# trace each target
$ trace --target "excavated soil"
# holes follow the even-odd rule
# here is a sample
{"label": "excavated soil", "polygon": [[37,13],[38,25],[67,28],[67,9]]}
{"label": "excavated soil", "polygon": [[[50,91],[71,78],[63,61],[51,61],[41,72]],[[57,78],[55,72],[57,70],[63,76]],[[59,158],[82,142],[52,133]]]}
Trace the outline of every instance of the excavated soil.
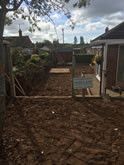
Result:
{"label": "excavated soil", "polygon": [[[5,113],[5,121],[3,135],[3,146],[0,146],[0,165],[124,165],[124,101],[115,99],[104,98],[104,100],[91,98],[84,99],[78,98],[74,99],[70,98],[56,99],[50,98],[43,99],[33,98],[35,99],[28,98],[22,99],[16,98],[7,105],[7,109]],[[32,95],[59,96],[66,96],[71,95],[71,73],[69,74],[49,74],[47,83],[43,84],[39,82],[40,89],[33,91]],[[85,67],[83,69],[82,66],[76,72],[76,76],[80,76],[82,70],[92,72]]]}
{"label": "excavated soil", "polygon": [[[58,70],[60,68],[65,68],[70,70],[70,73],[48,73],[47,77],[47,81],[44,83],[40,83],[39,81],[40,86],[37,90],[33,90],[29,95],[31,95],[36,96],[34,95],[41,96],[71,96],[72,94],[72,66],[60,66],[59,68],[58,66]],[[86,73],[93,73],[93,72],[89,66],[88,65],[84,65],[78,64],[75,69],[75,76],[77,77],[81,77],[81,72],[84,71]],[[75,94],[81,95],[82,94],[82,90],[80,88],[79,90],[75,90]]]}
{"label": "excavated soil", "polygon": [[47,81],[43,83],[41,83],[39,82],[40,85],[38,89],[37,90],[33,90],[29,95],[38,96],[70,96],[72,93],[72,78],[71,67],[63,67],[61,68],[66,68],[70,69],[70,73],[63,73],[65,74],[61,73],[62,74],[56,73],[48,73],[47,76]]}
{"label": "excavated soil", "polygon": [[99,99],[75,99],[77,100],[69,99],[16,99],[11,102],[8,106],[5,116],[4,134],[3,136],[4,148],[2,156],[1,165],[7,164],[10,165],[123,165],[124,163],[124,101],[116,100],[111,100],[110,102],[106,103]]}

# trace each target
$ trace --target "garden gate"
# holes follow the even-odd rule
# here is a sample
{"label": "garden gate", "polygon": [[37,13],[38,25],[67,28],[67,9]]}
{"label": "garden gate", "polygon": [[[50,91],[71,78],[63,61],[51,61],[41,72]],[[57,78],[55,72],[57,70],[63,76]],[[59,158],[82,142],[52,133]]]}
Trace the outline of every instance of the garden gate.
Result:
{"label": "garden gate", "polygon": [[89,77],[85,77],[84,73],[81,73],[81,77],[75,77],[75,71],[76,59],[76,55],[73,54],[72,59],[72,97],[75,97],[75,89],[82,89],[82,96],[85,97],[86,91],[86,89],[89,89],[90,94],[91,93],[90,88],[93,88],[93,78]]}

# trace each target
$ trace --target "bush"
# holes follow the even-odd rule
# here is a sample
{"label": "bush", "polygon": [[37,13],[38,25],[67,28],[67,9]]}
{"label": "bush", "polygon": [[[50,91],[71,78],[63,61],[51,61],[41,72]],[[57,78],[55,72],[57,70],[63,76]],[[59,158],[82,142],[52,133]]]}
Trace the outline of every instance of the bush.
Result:
{"label": "bush", "polygon": [[46,58],[50,55],[46,52],[41,52],[39,56],[41,60],[42,59],[48,59]]}
{"label": "bush", "polygon": [[24,53],[23,56],[25,62],[31,58],[31,55]]}
{"label": "bush", "polygon": [[32,54],[30,61],[31,62],[38,65],[41,64],[41,60],[38,54]]}
{"label": "bush", "polygon": [[37,65],[33,62],[32,61],[30,58],[25,64],[26,67],[36,67]]}
{"label": "bush", "polygon": [[98,65],[102,64],[102,62],[103,60],[101,55],[96,55],[95,58],[95,60]]}
{"label": "bush", "polygon": [[32,53],[31,58],[39,58],[39,55],[37,54],[33,54]]}
{"label": "bush", "polygon": [[13,50],[12,54],[12,58],[13,66],[14,66],[19,69],[24,67],[25,63],[25,61],[20,49],[16,49],[14,50]]}

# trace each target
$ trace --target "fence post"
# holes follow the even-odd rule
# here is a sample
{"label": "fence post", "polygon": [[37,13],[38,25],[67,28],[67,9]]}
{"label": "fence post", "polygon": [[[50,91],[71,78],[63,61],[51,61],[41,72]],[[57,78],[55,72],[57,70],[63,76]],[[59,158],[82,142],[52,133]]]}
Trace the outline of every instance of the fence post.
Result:
{"label": "fence post", "polygon": [[13,72],[12,58],[12,56],[10,52],[10,47],[11,46],[7,45],[7,53],[6,51],[7,55],[8,69],[8,71],[10,79],[10,88],[11,96],[14,97],[16,96],[15,88],[15,84]]}
{"label": "fence post", "polygon": [[72,61],[72,97],[74,98],[75,97],[74,88],[73,79],[75,76],[75,63],[76,63],[74,54],[73,52]]}
{"label": "fence post", "polygon": [[3,125],[4,121],[4,117],[5,107],[6,109],[5,104],[6,91],[5,88],[5,82],[4,67],[4,56],[3,52],[4,54],[3,49],[3,43],[1,39],[0,42],[0,51],[1,49],[0,56],[0,144],[1,146],[2,139]]}
{"label": "fence post", "polygon": [[[84,88],[82,88],[82,97],[85,98],[86,93],[86,89]],[[85,77],[85,71],[82,71],[82,77],[86,78]]]}

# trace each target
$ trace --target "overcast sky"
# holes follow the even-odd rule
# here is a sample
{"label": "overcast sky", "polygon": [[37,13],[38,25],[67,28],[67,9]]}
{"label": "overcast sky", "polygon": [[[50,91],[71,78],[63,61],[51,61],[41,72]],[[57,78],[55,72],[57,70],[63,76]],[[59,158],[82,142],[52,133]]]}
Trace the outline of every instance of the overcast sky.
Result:
{"label": "overcast sky", "polygon": [[[62,28],[64,28],[65,43],[66,42],[73,43],[74,41],[74,36],[77,36],[78,42],[80,41],[80,36],[84,37],[85,42],[89,42],[92,39],[104,33],[104,30],[107,25],[110,29],[115,26],[124,21],[124,0],[91,0],[91,1],[90,5],[85,8],[84,7],[80,9],[73,8],[72,5],[75,1],[76,0],[71,0],[67,7],[70,11],[72,15],[72,19],[76,24],[75,29],[73,30],[69,27],[70,23],[63,14],[53,13],[51,16],[56,26],[58,37],[60,42],[62,42]],[[35,42],[41,42],[44,40],[48,40],[52,41],[57,38],[57,37],[53,24],[50,22],[46,23],[43,19],[39,24],[40,28],[41,26],[41,31],[36,30],[36,32],[35,33],[31,33],[28,31],[29,27],[29,25],[28,21],[25,21],[21,19],[16,19],[11,26],[7,26],[5,27],[4,36],[16,36],[18,35],[19,25],[20,23],[24,23],[21,26],[22,32],[23,30],[23,35],[29,35],[32,41]]]}

